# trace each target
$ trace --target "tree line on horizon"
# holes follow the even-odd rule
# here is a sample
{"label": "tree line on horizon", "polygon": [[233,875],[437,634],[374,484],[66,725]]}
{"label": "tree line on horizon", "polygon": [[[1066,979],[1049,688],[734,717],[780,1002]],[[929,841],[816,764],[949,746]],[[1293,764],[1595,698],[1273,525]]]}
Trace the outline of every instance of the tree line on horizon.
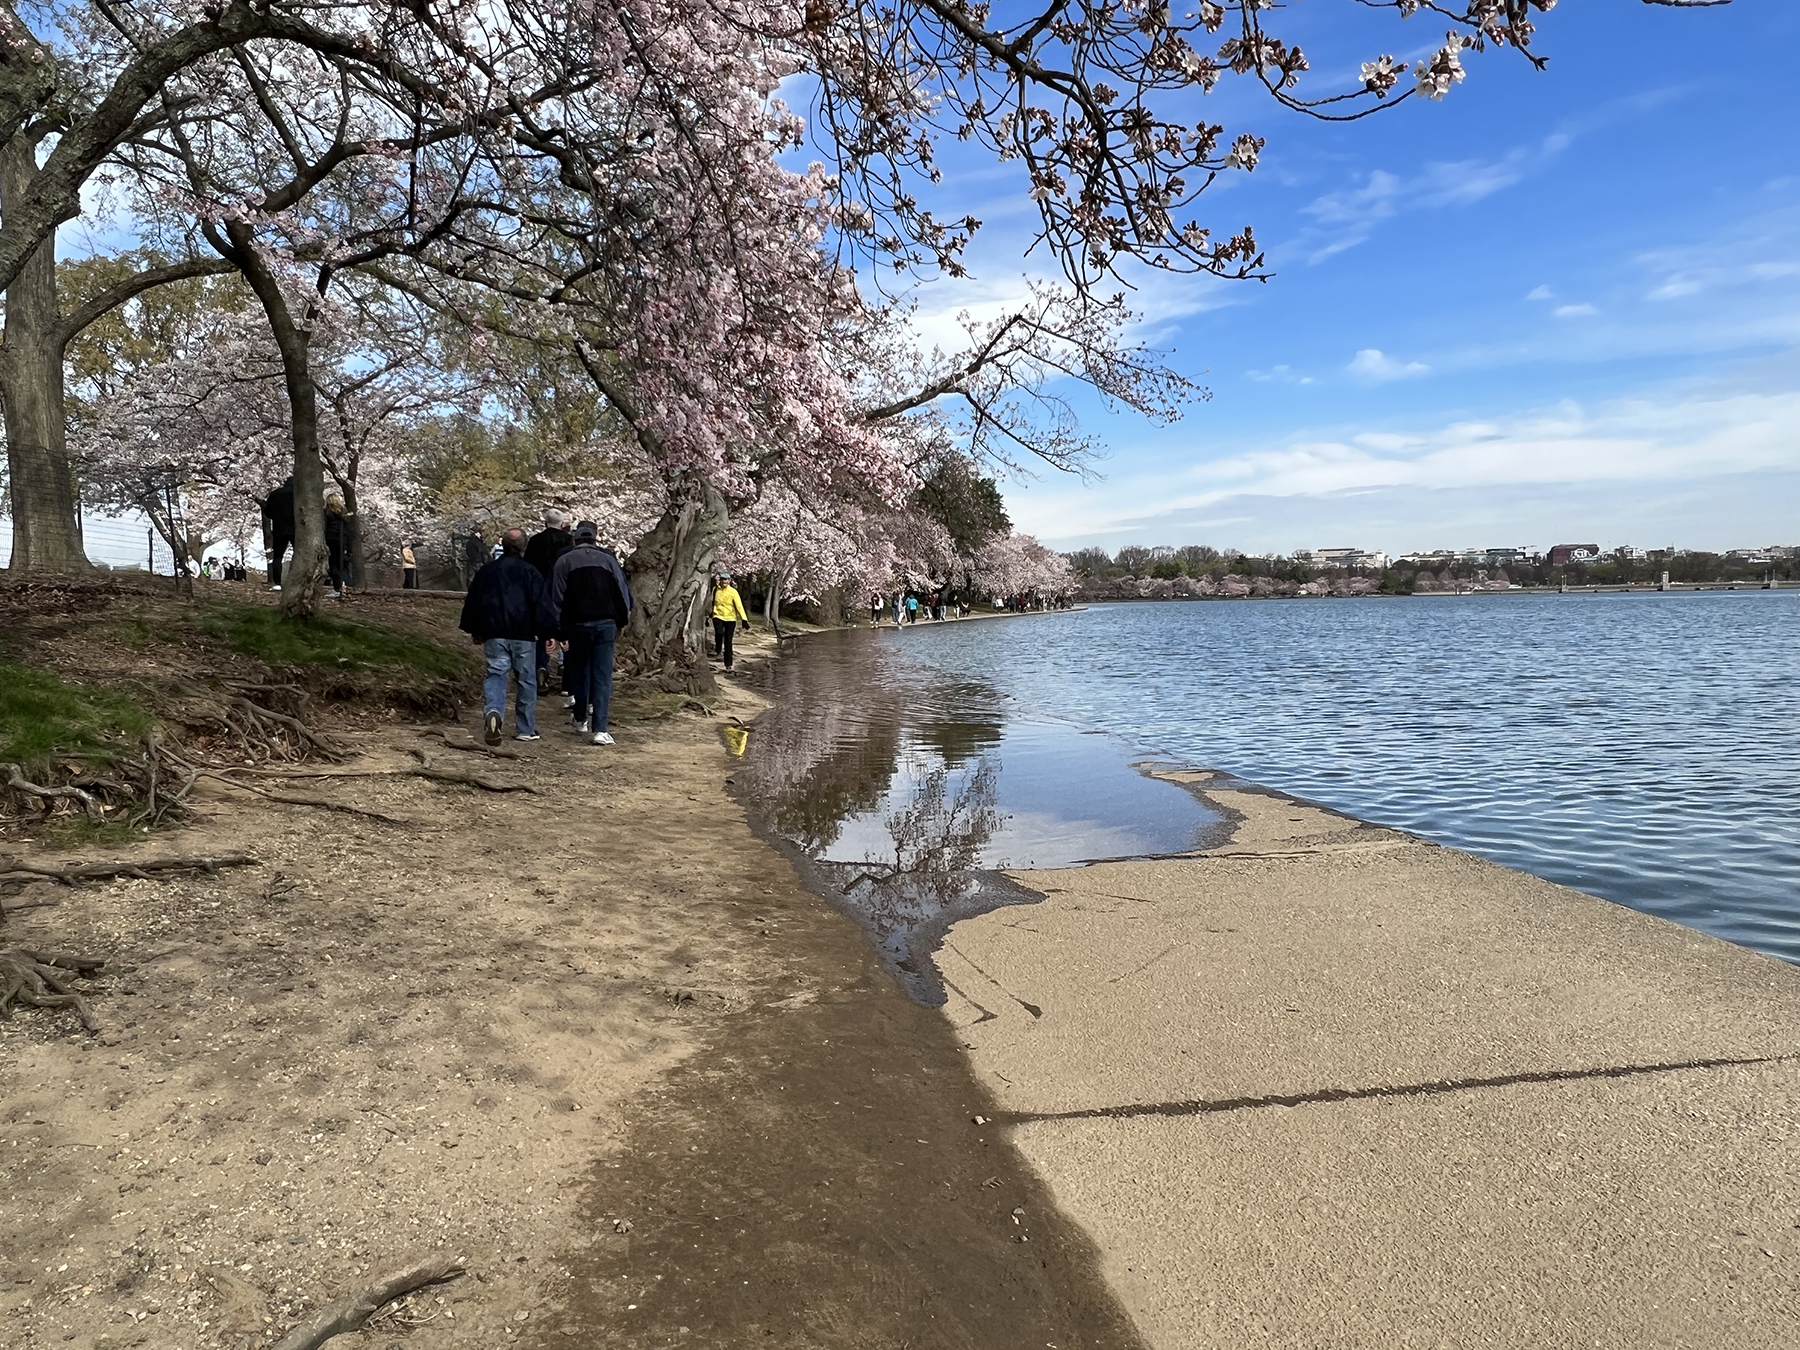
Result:
{"label": "tree line on horizon", "polygon": [[1671,582],[1692,583],[1800,579],[1800,558],[1791,555],[1763,561],[1701,550],[1650,550],[1616,549],[1591,562],[1551,566],[1543,560],[1519,560],[1496,563],[1438,557],[1396,559],[1383,568],[1327,566],[1306,555],[1249,555],[1235,549],[1205,545],[1163,546],[1126,545],[1113,554],[1094,546],[1065,554],[1085,593],[1103,591],[1108,583],[1200,581],[1222,584],[1232,577],[1298,586],[1324,579],[1359,579],[1373,584],[1363,588],[1374,593],[1408,593],[1484,585],[1517,586],[1651,584],[1667,571]]}

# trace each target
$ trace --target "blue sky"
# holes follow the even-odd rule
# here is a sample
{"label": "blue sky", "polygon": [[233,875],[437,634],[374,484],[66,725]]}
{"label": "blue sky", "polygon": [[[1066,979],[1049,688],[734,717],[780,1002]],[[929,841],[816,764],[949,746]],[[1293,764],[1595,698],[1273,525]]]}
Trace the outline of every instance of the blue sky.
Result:
{"label": "blue sky", "polygon": [[[1542,18],[1536,49],[1552,58],[1548,72],[1534,72],[1512,52],[1466,53],[1469,77],[1440,104],[1414,99],[1390,114],[1347,126],[1318,124],[1226,87],[1207,101],[1210,118],[1269,138],[1260,167],[1210,195],[1200,219],[1219,233],[1253,222],[1277,276],[1265,285],[1160,278],[1137,298],[1147,332],[1215,396],[1168,429],[1077,400],[1112,450],[1094,483],[1051,474],[1006,486],[1016,524],[1057,545],[1206,542],[1258,552],[1346,544],[1390,550],[1589,541],[1712,548],[1800,541],[1800,122],[1783,69],[1800,29],[1800,3],[1753,0],[1693,12],[1646,6],[1635,0],[1567,0]],[[1304,40],[1317,92],[1383,49],[1409,58],[1442,42],[1443,21],[1354,12],[1347,0],[1308,0],[1271,27]],[[986,218],[971,286],[931,288],[922,300],[928,311],[996,301],[1019,284],[1025,205],[1004,169],[955,164],[946,197]]]}

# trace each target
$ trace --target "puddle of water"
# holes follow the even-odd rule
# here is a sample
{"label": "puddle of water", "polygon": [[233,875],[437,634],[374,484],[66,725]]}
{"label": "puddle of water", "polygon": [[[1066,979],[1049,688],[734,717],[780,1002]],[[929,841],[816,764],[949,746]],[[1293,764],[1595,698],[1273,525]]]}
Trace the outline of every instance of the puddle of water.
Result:
{"label": "puddle of water", "polygon": [[951,923],[999,906],[1034,901],[1039,897],[999,874],[1001,869],[1058,867],[1098,859],[1181,852],[1200,846],[1221,818],[1188,791],[1141,774],[1128,747],[1112,738],[1020,715],[1012,700],[982,681],[951,681],[905,658],[894,637],[854,631],[814,635],[763,677],[776,706],[756,723],[734,784],[759,828],[784,848],[816,890],[860,923],[887,965],[916,999],[937,1005],[945,995],[930,957]]}

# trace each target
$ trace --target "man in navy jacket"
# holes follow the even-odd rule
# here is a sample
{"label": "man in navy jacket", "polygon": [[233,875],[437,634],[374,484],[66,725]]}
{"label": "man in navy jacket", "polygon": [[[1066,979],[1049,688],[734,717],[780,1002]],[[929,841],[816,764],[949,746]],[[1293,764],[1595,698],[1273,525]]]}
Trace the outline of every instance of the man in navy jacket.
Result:
{"label": "man in navy jacket", "polygon": [[628,582],[616,556],[597,544],[597,526],[585,520],[575,527],[575,546],[558,559],[552,572],[546,616],[569,646],[566,680],[576,699],[571,718],[576,732],[591,732],[593,745],[611,745],[615,741],[608,731],[614,657],[618,633],[628,623],[633,602]]}
{"label": "man in navy jacket", "polygon": [[470,582],[459,624],[483,648],[487,671],[484,687],[484,727],[486,744],[500,744],[509,674],[516,680],[515,729],[517,740],[538,740],[534,720],[537,686],[535,652],[538,638],[548,635],[545,626],[546,589],[543,577],[523,556],[526,542],[524,532],[514,528],[503,535],[501,556],[483,565]]}

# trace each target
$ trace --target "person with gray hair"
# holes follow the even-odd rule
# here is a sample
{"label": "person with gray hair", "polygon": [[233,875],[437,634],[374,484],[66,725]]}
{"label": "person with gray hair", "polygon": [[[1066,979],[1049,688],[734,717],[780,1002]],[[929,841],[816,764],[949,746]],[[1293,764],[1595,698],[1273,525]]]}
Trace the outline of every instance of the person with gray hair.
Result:
{"label": "person with gray hair", "polygon": [[[559,507],[552,506],[545,510],[543,517],[546,528],[531,537],[525,548],[524,559],[538,569],[548,587],[557,560],[575,545],[569,529],[571,518],[568,512]],[[536,671],[538,688],[545,688],[550,663],[550,647],[545,641],[539,641],[536,650]],[[566,655],[562,673],[565,707],[573,707],[575,690],[571,686]]]}

